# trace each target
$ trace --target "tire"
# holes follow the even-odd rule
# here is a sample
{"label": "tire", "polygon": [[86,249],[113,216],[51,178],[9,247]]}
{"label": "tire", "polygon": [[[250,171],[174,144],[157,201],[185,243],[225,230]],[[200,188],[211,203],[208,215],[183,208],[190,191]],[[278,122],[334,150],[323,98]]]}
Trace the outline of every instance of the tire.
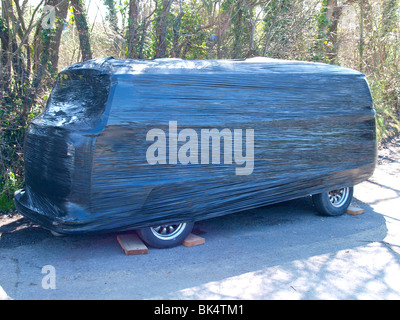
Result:
{"label": "tire", "polygon": [[337,189],[317,194],[312,196],[313,202],[318,212],[323,215],[328,216],[339,216],[345,213],[352,200],[353,194],[353,187],[346,187],[344,188]]}
{"label": "tire", "polygon": [[179,224],[163,225],[152,227],[145,228],[137,230],[137,233],[142,240],[148,245],[154,248],[169,248],[177,246],[181,244],[191,232],[195,223],[181,223]]}

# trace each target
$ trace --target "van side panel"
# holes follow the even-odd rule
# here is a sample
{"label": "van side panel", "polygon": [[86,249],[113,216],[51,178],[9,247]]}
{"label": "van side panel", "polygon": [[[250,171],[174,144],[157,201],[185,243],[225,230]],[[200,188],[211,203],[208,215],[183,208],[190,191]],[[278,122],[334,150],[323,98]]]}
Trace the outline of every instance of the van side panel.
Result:
{"label": "van side panel", "polygon": [[[119,76],[107,126],[97,137],[95,149],[92,182],[92,200],[91,207],[93,215],[106,213],[111,217],[120,217],[118,221],[131,227],[140,227],[171,222],[200,220],[330,190],[338,187],[354,185],[365,180],[373,173],[376,154],[374,111],[368,86],[362,74],[324,76],[317,74],[299,75],[261,72],[250,77],[246,73],[228,74],[188,74],[147,74]],[[224,139],[220,139],[220,164],[212,164],[210,139],[210,164],[201,164],[201,129],[229,130],[233,134],[235,130],[241,129],[243,134],[243,155],[245,151],[246,129],[254,129],[254,169],[250,175],[236,175],[236,169],[243,166],[236,163],[233,158],[232,164],[224,163]],[[177,123],[177,134],[186,129],[192,129],[198,135],[198,164],[181,164],[178,156],[176,163],[171,163],[169,140],[171,122]],[[146,135],[153,129],[158,129],[165,133],[167,146],[166,163],[150,165],[145,153],[154,141],[146,141]],[[186,140],[177,142],[177,152],[185,144]]]}

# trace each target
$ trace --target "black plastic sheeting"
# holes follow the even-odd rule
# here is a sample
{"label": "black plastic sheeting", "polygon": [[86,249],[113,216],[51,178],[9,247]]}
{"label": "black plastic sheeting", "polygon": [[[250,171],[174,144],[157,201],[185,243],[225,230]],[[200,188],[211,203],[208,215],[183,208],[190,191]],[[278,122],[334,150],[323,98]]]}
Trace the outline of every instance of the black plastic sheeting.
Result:
{"label": "black plastic sheeting", "polygon": [[206,219],[360,183],[373,175],[376,157],[375,114],[369,89],[364,74],[337,66],[313,63],[256,58],[240,61],[234,60],[187,61],[176,59],[137,60],[120,60],[109,58],[92,60],[71,66],[60,72],[44,113],[31,123],[25,139],[25,189],[15,193],[16,208],[23,214],[47,228],[63,233],[92,232],[124,230],[164,224]]}

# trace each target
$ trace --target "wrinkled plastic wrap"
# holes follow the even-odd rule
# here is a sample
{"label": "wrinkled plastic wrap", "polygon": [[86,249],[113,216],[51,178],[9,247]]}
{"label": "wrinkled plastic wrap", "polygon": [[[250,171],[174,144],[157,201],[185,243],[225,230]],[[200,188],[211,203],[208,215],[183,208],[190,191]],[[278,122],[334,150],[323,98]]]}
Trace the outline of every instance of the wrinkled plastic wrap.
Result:
{"label": "wrinkled plastic wrap", "polygon": [[[376,155],[375,114],[369,89],[364,74],[332,65],[258,58],[245,60],[187,61],[176,59],[134,60],[120,60],[109,58],[79,63],[61,71],[44,113],[31,123],[25,139],[25,188],[15,195],[16,205],[20,212],[47,228],[63,233],[115,231],[170,223],[201,220],[357,184],[369,178],[373,173]],[[201,161],[208,153],[201,146],[201,133],[203,129],[232,133],[232,157],[225,159],[224,138],[220,139],[220,158],[213,159],[213,141],[209,140],[209,161]],[[165,133],[166,149],[165,162],[151,164],[147,155],[150,146],[159,140],[147,138],[153,128]],[[198,155],[191,163],[181,163],[189,151],[181,148],[190,138],[180,139],[175,145],[169,144],[177,133],[195,133]],[[254,157],[252,167],[246,174],[238,174],[248,163],[235,161],[235,145],[242,157],[247,152],[246,137],[251,137],[249,129],[254,131]],[[235,132],[241,132],[241,144],[235,144]]]}

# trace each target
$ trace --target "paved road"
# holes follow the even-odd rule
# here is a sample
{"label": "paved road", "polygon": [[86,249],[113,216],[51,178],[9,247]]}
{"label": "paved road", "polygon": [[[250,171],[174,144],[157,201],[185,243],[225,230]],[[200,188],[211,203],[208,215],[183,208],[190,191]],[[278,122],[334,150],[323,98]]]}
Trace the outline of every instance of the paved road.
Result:
{"label": "paved road", "polygon": [[138,256],[125,256],[116,239],[116,234],[56,238],[46,231],[31,225],[23,219],[17,219],[2,227],[3,234],[0,240],[0,298],[7,295],[13,299],[400,299],[400,157],[384,157],[384,164],[378,167],[373,178],[356,187],[354,203],[367,211],[363,214],[356,216],[346,214],[340,217],[323,217],[316,214],[309,197],[198,223],[196,227],[207,241],[204,245],[188,248],[183,246],[165,250],[150,249],[149,254]]}

